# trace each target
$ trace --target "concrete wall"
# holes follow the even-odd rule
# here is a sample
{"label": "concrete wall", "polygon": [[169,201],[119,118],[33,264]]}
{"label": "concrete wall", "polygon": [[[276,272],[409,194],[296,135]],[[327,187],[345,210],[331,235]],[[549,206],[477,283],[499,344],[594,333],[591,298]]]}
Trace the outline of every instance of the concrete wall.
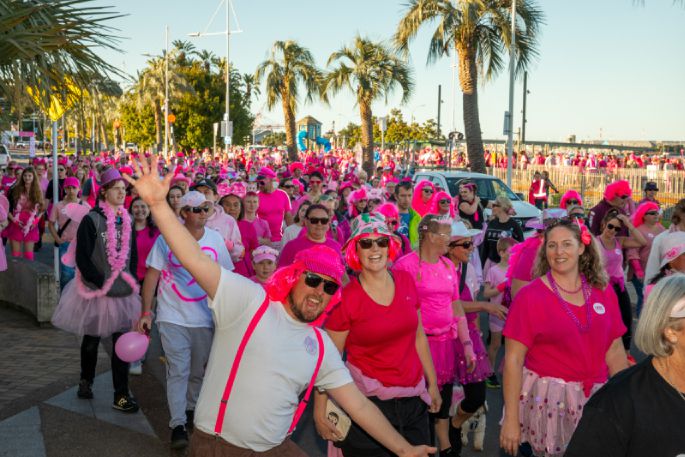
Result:
{"label": "concrete wall", "polygon": [[30,262],[20,258],[7,257],[8,269],[0,274],[0,301],[8,302],[14,306],[27,311],[34,316],[39,324],[45,324],[49,323],[59,298],[59,287],[55,281],[53,268],[36,261]]}

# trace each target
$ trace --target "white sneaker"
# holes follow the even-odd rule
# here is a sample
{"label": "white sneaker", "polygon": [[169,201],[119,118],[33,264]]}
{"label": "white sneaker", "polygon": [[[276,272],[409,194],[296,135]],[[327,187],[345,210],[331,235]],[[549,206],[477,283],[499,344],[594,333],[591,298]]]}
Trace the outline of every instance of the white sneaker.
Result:
{"label": "white sneaker", "polygon": [[129,374],[134,375],[141,375],[142,373],[142,361],[131,362],[129,369]]}

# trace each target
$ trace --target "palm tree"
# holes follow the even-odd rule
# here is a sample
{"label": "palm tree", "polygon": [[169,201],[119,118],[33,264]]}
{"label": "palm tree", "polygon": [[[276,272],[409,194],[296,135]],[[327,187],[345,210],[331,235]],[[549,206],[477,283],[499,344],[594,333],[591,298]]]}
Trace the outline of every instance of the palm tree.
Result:
{"label": "palm tree", "polygon": [[298,155],[295,140],[296,131],[295,120],[298,104],[299,84],[303,82],[305,89],[305,101],[312,101],[315,94],[319,94],[322,80],[322,73],[316,66],[311,52],[294,41],[293,40],[275,42],[267,59],[259,65],[255,73],[255,79],[258,83],[266,76],[265,94],[267,98],[266,102],[268,109],[272,109],[280,99],[283,108],[288,156],[291,162],[297,161]]}
{"label": "palm tree", "polygon": [[174,56],[177,63],[181,66],[185,66],[187,63],[189,57],[197,54],[196,48],[194,44],[189,41],[179,40],[172,41],[173,51]]}
{"label": "palm tree", "polygon": [[[505,67],[505,54],[511,43],[511,0],[409,0],[407,11],[399,23],[394,38],[396,46],[404,52],[408,52],[409,43],[417,34],[422,25],[437,21],[437,26],[431,37],[427,60],[429,64],[455,51],[458,60],[459,83],[463,94],[463,114],[469,162],[472,170],[478,172],[485,172],[485,163],[479,116],[477,86],[479,73],[486,81],[493,78]],[[533,0],[516,0],[517,21],[515,42],[516,66],[517,72],[523,71],[538,54],[537,48],[539,29],[545,17]]]}
{"label": "palm tree", "polygon": [[201,50],[197,55],[203,66],[206,73],[210,73],[211,66],[216,58],[215,54],[213,52],[206,50]]}
{"label": "palm tree", "polygon": [[254,75],[250,74],[242,74],[242,80],[245,85],[245,96],[246,100],[251,101],[252,96],[261,94],[259,87],[255,85],[255,79]]}
{"label": "palm tree", "polygon": [[372,103],[384,96],[387,102],[387,97],[398,85],[402,90],[402,103],[406,102],[411,95],[413,87],[412,73],[406,62],[399,57],[383,43],[374,42],[357,35],[350,46],[346,46],[335,52],[329,57],[327,65],[337,64],[326,77],[323,93],[326,101],[330,95],[335,94],[345,87],[355,92],[360,112],[362,137],[363,162],[362,166],[371,177],[373,173],[373,138]]}
{"label": "palm tree", "polygon": [[0,97],[8,92],[14,73],[20,73],[25,85],[36,88],[43,106],[49,105],[51,95],[60,97],[66,79],[81,87],[87,87],[92,74],[124,76],[121,71],[105,62],[99,55],[98,47],[117,49],[118,38],[112,34],[114,29],[107,25],[108,21],[121,16],[107,7],[95,6],[93,0],[23,0],[0,0]]}

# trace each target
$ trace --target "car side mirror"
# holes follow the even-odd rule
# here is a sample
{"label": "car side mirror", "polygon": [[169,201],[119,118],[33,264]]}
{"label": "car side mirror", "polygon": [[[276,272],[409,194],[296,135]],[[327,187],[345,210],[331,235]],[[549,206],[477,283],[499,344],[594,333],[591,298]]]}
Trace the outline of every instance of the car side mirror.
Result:
{"label": "car side mirror", "polygon": [[520,200],[524,200],[524,196],[523,193],[519,192],[516,193],[516,194],[519,198]]}

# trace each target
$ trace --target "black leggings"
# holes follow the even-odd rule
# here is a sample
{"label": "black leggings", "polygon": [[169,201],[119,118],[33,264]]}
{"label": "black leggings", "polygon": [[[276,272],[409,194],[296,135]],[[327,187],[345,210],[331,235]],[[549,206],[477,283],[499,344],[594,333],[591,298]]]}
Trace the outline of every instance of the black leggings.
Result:
{"label": "black leggings", "polygon": [[632,307],[629,295],[624,286],[622,291],[620,285],[612,284],[614,290],[618,299],[619,308],[622,320],[627,329],[626,333],[622,337],[623,345],[626,350],[630,350],[632,337]]}
{"label": "black leggings", "polygon": [[[460,404],[461,410],[469,414],[475,413],[479,408],[485,404],[486,396],[486,385],[484,381],[462,385],[465,397]],[[445,419],[449,418],[449,412],[452,400],[453,388],[452,384],[445,384],[440,391],[442,402],[440,410],[436,413],[431,414],[433,419]]]}
{"label": "black leggings", "polygon": [[[98,348],[101,338],[97,336],[84,335],[81,346],[81,379],[84,379],[92,383],[94,379],[98,355]],[[112,347],[111,364],[112,378],[115,395],[128,395],[128,379],[129,363],[123,361],[118,357],[114,349],[117,339],[123,334],[119,332],[112,335]]]}

